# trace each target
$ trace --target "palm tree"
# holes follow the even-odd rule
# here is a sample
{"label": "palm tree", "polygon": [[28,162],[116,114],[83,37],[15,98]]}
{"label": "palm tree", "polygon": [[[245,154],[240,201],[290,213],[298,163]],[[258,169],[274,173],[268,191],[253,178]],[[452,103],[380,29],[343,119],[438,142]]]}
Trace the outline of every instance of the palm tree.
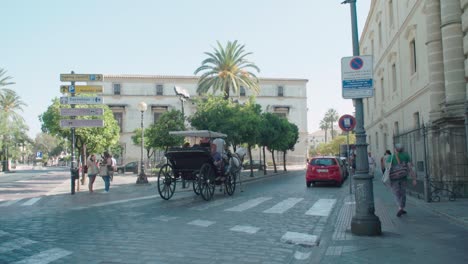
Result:
{"label": "palm tree", "polygon": [[233,42],[229,41],[225,47],[223,47],[218,40],[217,43],[218,47],[214,49],[214,53],[206,52],[204,53],[209,57],[202,61],[202,65],[194,71],[195,75],[201,72],[205,72],[199,78],[197,92],[200,93],[205,93],[212,89],[213,89],[213,93],[219,90],[223,92],[224,98],[228,100],[231,90],[236,94],[237,94],[241,86],[258,93],[260,89],[258,79],[254,73],[247,70],[251,68],[259,72],[261,71],[256,65],[246,60],[245,57],[253,53],[244,51],[244,45],[237,44],[237,40]]}
{"label": "palm tree", "polygon": [[9,76],[4,76],[6,73],[6,71],[2,68],[0,68],[0,88],[1,88],[8,85],[14,84],[14,82],[9,82],[7,81],[13,78]]}
{"label": "palm tree", "polygon": [[333,141],[334,135],[334,124],[337,120],[338,122],[338,114],[336,110],[334,109],[330,109],[326,112],[325,116],[324,120],[325,120],[330,123],[331,135]]}
{"label": "palm tree", "polygon": [[3,120],[6,121],[12,121],[14,122],[23,121],[23,120],[22,116],[17,112],[19,111],[23,111],[22,107],[26,105],[17,94],[14,90],[4,88],[4,89],[0,90],[0,111],[5,119]]}
{"label": "palm tree", "polygon": [[324,119],[320,121],[320,129],[324,131],[325,131],[325,144],[327,141],[327,134],[329,127],[329,123]]}

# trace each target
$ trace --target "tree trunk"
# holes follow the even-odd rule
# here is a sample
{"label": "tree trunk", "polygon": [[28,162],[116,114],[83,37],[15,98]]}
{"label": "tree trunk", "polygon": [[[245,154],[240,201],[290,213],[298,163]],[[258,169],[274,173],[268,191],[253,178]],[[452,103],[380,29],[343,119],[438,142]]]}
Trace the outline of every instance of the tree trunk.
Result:
{"label": "tree trunk", "polygon": [[265,155],[266,153],[265,148],[267,147],[263,146],[263,156],[264,158],[262,166],[263,166],[264,175],[267,175],[266,164],[267,166],[266,161],[266,155]]}
{"label": "tree trunk", "polygon": [[275,150],[271,150],[272,155],[272,159],[274,168],[274,173],[277,173],[277,169],[275,160],[274,151]]}
{"label": "tree trunk", "polygon": [[255,176],[253,174],[253,168],[252,155],[251,150],[251,146],[249,143],[248,148],[248,149],[250,164],[250,177],[251,177]]}
{"label": "tree trunk", "polygon": [[328,130],[326,128],[325,130],[325,143],[327,143],[327,134]]}
{"label": "tree trunk", "polygon": [[284,151],[283,154],[283,165],[284,171],[287,171],[286,164],[286,155],[287,151]]}

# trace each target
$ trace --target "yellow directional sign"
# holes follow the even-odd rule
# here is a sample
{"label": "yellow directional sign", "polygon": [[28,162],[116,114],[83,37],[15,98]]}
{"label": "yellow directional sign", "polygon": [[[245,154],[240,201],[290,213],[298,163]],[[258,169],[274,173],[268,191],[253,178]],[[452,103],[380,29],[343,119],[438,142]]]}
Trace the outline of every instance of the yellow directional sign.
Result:
{"label": "yellow directional sign", "polygon": [[67,93],[102,93],[103,91],[103,87],[99,85],[61,85],[60,88],[60,92],[64,94]]}
{"label": "yellow directional sign", "polygon": [[75,81],[79,82],[98,81],[103,81],[103,75],[101,74],[60,74],[60,81],[66,82],[67,81],[71,81],[69,82]]}

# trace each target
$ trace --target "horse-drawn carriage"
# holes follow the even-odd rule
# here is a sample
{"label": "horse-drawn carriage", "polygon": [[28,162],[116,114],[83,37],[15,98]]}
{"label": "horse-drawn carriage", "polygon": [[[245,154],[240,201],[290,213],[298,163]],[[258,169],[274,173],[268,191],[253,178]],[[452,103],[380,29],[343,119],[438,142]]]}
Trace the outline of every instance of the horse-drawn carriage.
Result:
{"label": "horse-drawn carriage", "polygon": [[231,196],[235,192],[237,180],[240,180],[240,172],[242,168],[242,161],[244,153],[239,151],[240,154],[227,152],[221,154],[224,156],[222,162],[216,162],[210,144],[214,138],[225,138],[226,134],[204,130],[194,130],[190,131],[173,131],[169,132],[170,135],[208,139],[210,141],[199,145],[195,144],[190,147],[175,147],[169,148],[164,155],[167,159],[167,163],[161,167],[158,175],[157,182],[158,190],[160,195],[163,199],[168,200],[172,197],[175,191],[177,181],[191,182],[193,190],[197,195],[201,195],[204,200],[208,201],[213,197],[216,186],[221,186],[225,193]]}

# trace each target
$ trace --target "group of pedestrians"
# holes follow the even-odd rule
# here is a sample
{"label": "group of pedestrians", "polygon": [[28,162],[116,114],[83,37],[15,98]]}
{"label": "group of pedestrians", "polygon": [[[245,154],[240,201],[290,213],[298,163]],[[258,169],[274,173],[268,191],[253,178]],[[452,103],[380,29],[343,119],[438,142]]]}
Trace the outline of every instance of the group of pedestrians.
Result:
{"label": "group of pedestrians", "polygon": [[90,193],[94,192],[93,187],[97,175],[101,176],[105,184],[105,192],[103,193],[108,193],[110,188],[110,183],[113,179],[114,172],[116,169],[116,160],[112,155],[105,151],[102,161],[98,162],[95,155],[93,154],[88,158],[86,163],[88,176],[89,180],[88,187]]}

